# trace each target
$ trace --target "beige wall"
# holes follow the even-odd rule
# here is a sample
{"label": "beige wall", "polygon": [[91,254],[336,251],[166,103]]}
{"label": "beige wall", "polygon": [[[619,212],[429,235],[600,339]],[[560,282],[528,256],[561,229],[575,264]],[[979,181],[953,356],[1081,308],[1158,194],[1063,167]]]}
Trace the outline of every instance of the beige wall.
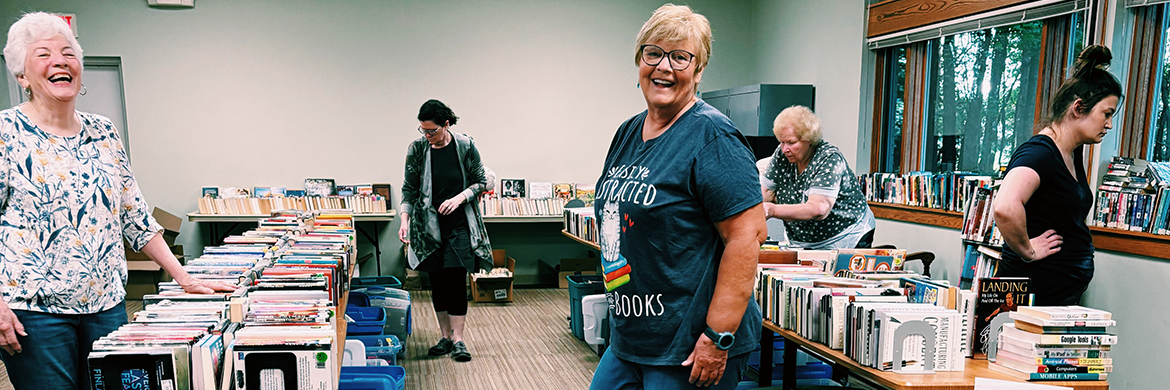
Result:
{"label": "beige wall", "polygon": [[861,71],[865,17],[865,0],[834,0],[830,1],[759,1],[756,16],[756,42],[758,80],[762,83],[791,84],[811,84],[816,86],[815,110],[822,121],[825,140],[839,148],[851,167],[857,167],[855,159],[858,144],[857,122],[861,88]]}

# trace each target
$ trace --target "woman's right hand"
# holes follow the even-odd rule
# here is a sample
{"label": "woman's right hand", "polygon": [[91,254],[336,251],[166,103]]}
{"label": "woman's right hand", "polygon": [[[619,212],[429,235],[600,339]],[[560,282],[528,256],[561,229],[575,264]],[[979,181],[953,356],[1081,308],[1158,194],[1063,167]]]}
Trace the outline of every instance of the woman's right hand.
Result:
{"label": "woman's right hand", "polygon": [[4,302],[0,301],[0,347],[11,356],[22,351],[21,347],[16,336],[28,336],[23,326],[13,311]]}
{"label": "woman's right hand", "polygon": [[1058,235],[1055,230],[1050,229],[1036,237],[1030,239],[1031,251],[1024,251],[1029,253],[1021,253],[1020,255],[1025,261],[1030,262],[1041,260],[1060,251],[1063,240],[1062,236]]}
{"label": "woman's right hand", "polygon": [[401,241],[406,244],[410,244],[409,235],[409,217],[405,214],[401,214],[401,218],[400,227],[398,234]]}

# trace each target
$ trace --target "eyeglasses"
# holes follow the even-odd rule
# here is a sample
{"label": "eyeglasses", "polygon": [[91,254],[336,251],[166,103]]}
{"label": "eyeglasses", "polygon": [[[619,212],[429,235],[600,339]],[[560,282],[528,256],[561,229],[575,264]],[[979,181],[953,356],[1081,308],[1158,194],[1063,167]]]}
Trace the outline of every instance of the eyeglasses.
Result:
{"label": "eyeglasses", "polygon": [[641,58],[646,65],[653,67],[657,67],[661,62],[664,57],[669,58],[669,63],[672,69],[679,71],[684,70],[688,68],[695,55],[682,49],[667,52],[659,46],[647,44],[640,47],[642,53]]}
{"label": "eyeglasses", "polygon": [[443,129],[443,127],[439,127],[432,129],[425,129],[420,126],[418,129],[419,133],[423,134],[427,136],[431,136]]}

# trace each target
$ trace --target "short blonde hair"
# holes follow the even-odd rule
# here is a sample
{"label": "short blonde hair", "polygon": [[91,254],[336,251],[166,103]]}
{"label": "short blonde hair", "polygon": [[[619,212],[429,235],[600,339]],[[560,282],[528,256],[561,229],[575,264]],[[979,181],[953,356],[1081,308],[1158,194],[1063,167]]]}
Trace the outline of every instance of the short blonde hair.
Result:
{"label": "short blonde hair", "polygon": [[696,75],[706,67],[711,51],[712,35],[710,25],[706,17],[695,12],[688,6],[668,3],[656,9],[649,20],[645,22],[638,34],[636,41],[634,62],[636,66],[641,63],[641,46],[656,41],[681,42],[692,41],[698,44],[694,64]]}
{"label": "short blonde hair", "polygon": [[34,42],[52,38],[57,35],[63,36],[68,42],[79,62],[82,62],[83,52],[70,27],[62,18],[45,12],[35,12],[26,14],[11,26],[9,31],[6,45],[3,51],[8,68],[14,77],[23,76],[25,63],[27,56],[27,47]]}
{"label": "short blonde hair", "polygon": [[821,142],[823,138],[821,122],[817,116],[807,107],[798,105],[794,105],[783,110],[776,118],[774,122],[773,132],[778,138],[781,127],[788,126],[792,126],[796,135],[799,140],[814,144]]}

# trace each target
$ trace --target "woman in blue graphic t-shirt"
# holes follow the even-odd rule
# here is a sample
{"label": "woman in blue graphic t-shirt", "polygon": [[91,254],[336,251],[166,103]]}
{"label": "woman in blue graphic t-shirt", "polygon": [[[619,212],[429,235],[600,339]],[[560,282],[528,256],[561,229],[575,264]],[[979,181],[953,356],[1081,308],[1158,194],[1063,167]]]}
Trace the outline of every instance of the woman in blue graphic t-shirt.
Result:
{"label": "woman in blue graphic t-shirt", "polygon": [[640,86],[648,109],[625,122],[614,135],[598,184],[594,205],[599,222],[599,233],[612,328],[611,344],[597,368],[591,389],[639,388],[656,389],[704,388],[733,389],[748,353],[756,346],[762,323],[760,309],[751,297],[759,247],[766,235],[756,169],[745,139],[725,116],[695,96],[710,51],[711,35],[707,19],[685,6],[666,5],[656,10],[638,34],[635,54]]}
{"label": "woman in blue graphic t-shirt", "polygon": [[1112,125],[1111,121],[1122,93],[1120,83],[1102,67],[1110,62],[1111,55],[1108,49],[1098,44],[1084,49],[1078,57],[1072,76],[1064,81],[1051,102],[1051,116],[1039,133],[1018,147],[1010,160],[1007,174],[993,202],[994,219],[1004,237],[1005,247],[995,276],[1030,277],[1035,306],[1077,305],[1094,273],[1092,237],[1084,219],[1092,208],[1093,194],[1089,187],[1082,158],[1083,145],[1100,143]]}

